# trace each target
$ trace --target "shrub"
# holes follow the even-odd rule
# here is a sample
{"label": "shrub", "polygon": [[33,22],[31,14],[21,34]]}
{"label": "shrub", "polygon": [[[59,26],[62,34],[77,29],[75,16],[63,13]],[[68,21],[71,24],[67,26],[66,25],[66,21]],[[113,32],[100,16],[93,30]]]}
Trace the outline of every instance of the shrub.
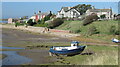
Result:
{"label": "shrub", "polygon": [[29,19],[27,23],[28,23],[28,25],[32,26],[36,24],[37,23],[32,21],[34,20],[30,19]]}
{"label": "shrub", "polygon": [[26,23],[22,23],[16,22],[15,24],[16,28],[18,26],[24,25]]}
{"label": "shrub", "polygon": [[41,22],[41,20],[38,20],[37,23],[40,24]]}
{"label": "shrub", "polygon": [[120,16],[119,14],[116,18],[116,20],[120,20]]}
{"label": "shrub", "polygon": [[90,35],[90,36],[94,34],[98,34],[99,32],[96,28],[95,26],[91,26],[88,30],[88,35]]}
{"label": "shrub", "polygon": [[93,22],[94,21],[98,20],[98,16],[96,14],[92,14],[88,16],[84,19],[83,24],[83,26],[85,26]]}
{"label": "shrub", "polygon": [[63,23],[65,22],[60,18],[57,18],[55,19],[50,23],[48,27],[50,28],[54,28],[62,24]]}
{"label": "shrub", "polygon": [[111,34],[115,34],[116,28],[115,26],[111,26],[109,32]]}
{"label": "shrub", "polygon": [[33,26],[38,27],[47,27],[49,25],[47,24],[36,24]]}
{"label": "shrub", "polygon": [[76,30],[71,30],[72,33],[78,33],[82,31],[79,29],[74,29]]}
{"label": "shrub", "polygon": [[104,14],[99,16],[101,17],[99,18],[103,19],[107,16]]}
{"label": "shrub", "polygon": [[120,30],[116,30],[115,33],[115,35],[120,35]]}
{"label": "shrub", "polygon": [[115,26],[111,26],[109,32],[111,34],[115,35],[119,35],[120,34],[120,30],[119,29],[117,30]]}
{"label": "shrub", "polygon": [[50,17],[49,16],[45,16],[44,19],[44,21],[46,21],[50,20]]}

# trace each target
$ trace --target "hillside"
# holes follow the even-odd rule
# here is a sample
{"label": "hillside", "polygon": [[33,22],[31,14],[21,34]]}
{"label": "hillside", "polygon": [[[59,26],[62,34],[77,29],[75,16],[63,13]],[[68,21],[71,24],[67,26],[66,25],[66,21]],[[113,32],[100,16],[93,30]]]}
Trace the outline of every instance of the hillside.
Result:
{"label": "hillside", "polygon": [[56,28],[57,29],[67,30],[74,31],[79,30],[82,31],[78,33],[85,34],[86,34],[88,30],[91,26],[95,26],[100,33],[101,34],[109,34],[110,27],[114,25],[114,26],[118,27],[118,21],[108,20],[110,21],[96,21],[91,24],[87,25],[88,26],[83,26],[82,23],[84,22],[80,21],[65,21],[63,24]]}
{"label": "hillside", "polygon": [[[118,38],[118,35],[110,35],[109,30],[110,32],[110,27],[114,25],[114,26],[118,27],[118,21],[114,21],[110,20],[112,21],[108,20],[110,21],[99,21],[93,22],[93,23],[86,26],[84,26],[82,25],[82,21],[65,21],[63,24],[56,28],[56,29],[69,30],[75,32],[79,30],[80,30],[80,32],[76,34],[78,34],[82,35],[73,39],[75,39],[80,41],[89,42],[104,43],[109,43],[113,44],[111,40],[113,38]],[[87,35],[88,31],[91,26],[95,26],[96,28],[100,33],[99,34],[95,34],[91,36],[89,36]],[[118,29],[117,27],[116,29]]]}

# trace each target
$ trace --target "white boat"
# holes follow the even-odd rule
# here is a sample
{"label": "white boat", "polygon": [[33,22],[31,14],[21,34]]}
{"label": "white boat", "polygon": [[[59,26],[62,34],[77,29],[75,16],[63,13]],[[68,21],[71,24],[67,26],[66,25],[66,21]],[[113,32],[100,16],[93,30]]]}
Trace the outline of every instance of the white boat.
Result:
{"label": "white boat", "polygon": [[119,43],[120,43],[120,40],[114,38],[113,37],[112,42]]}
{"label": "white boat", "polygon": [[49,53],[50,55],[54,54],[55,55],[72,55],[80,53],[84,50],[86,46],[78,46],[79,42],[75,41],[74,40],[71,44],[71,46],[55,46],[50,48]]}

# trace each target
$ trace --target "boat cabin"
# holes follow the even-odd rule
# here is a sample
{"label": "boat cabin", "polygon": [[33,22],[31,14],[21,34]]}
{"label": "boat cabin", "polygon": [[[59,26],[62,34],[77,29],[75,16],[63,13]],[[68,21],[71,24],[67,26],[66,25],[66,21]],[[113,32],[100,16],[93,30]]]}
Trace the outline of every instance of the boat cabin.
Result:
{"label": "boat cabin", "polygon": [[77,49],[79,44],[79,42],[77,41],[73,41],[72,43],[71,41],[71,46],[61,47],[53,47],[54,50],[68,50]]}
{"label": "boat cabin", "polygon": [[74,47],[79,45],[79,42],[77,41],[72,41],[71,43],[71,47]]}

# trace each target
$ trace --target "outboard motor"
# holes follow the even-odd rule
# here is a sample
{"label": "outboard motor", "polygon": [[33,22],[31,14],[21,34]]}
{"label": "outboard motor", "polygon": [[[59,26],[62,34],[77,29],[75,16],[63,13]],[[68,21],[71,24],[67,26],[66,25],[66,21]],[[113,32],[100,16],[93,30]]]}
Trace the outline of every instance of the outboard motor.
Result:
{"label": "outboard motor", "polygon": [[74,47],[79,45],[79,42],[77,41],[72,41],[71,43],[71,47]]}

